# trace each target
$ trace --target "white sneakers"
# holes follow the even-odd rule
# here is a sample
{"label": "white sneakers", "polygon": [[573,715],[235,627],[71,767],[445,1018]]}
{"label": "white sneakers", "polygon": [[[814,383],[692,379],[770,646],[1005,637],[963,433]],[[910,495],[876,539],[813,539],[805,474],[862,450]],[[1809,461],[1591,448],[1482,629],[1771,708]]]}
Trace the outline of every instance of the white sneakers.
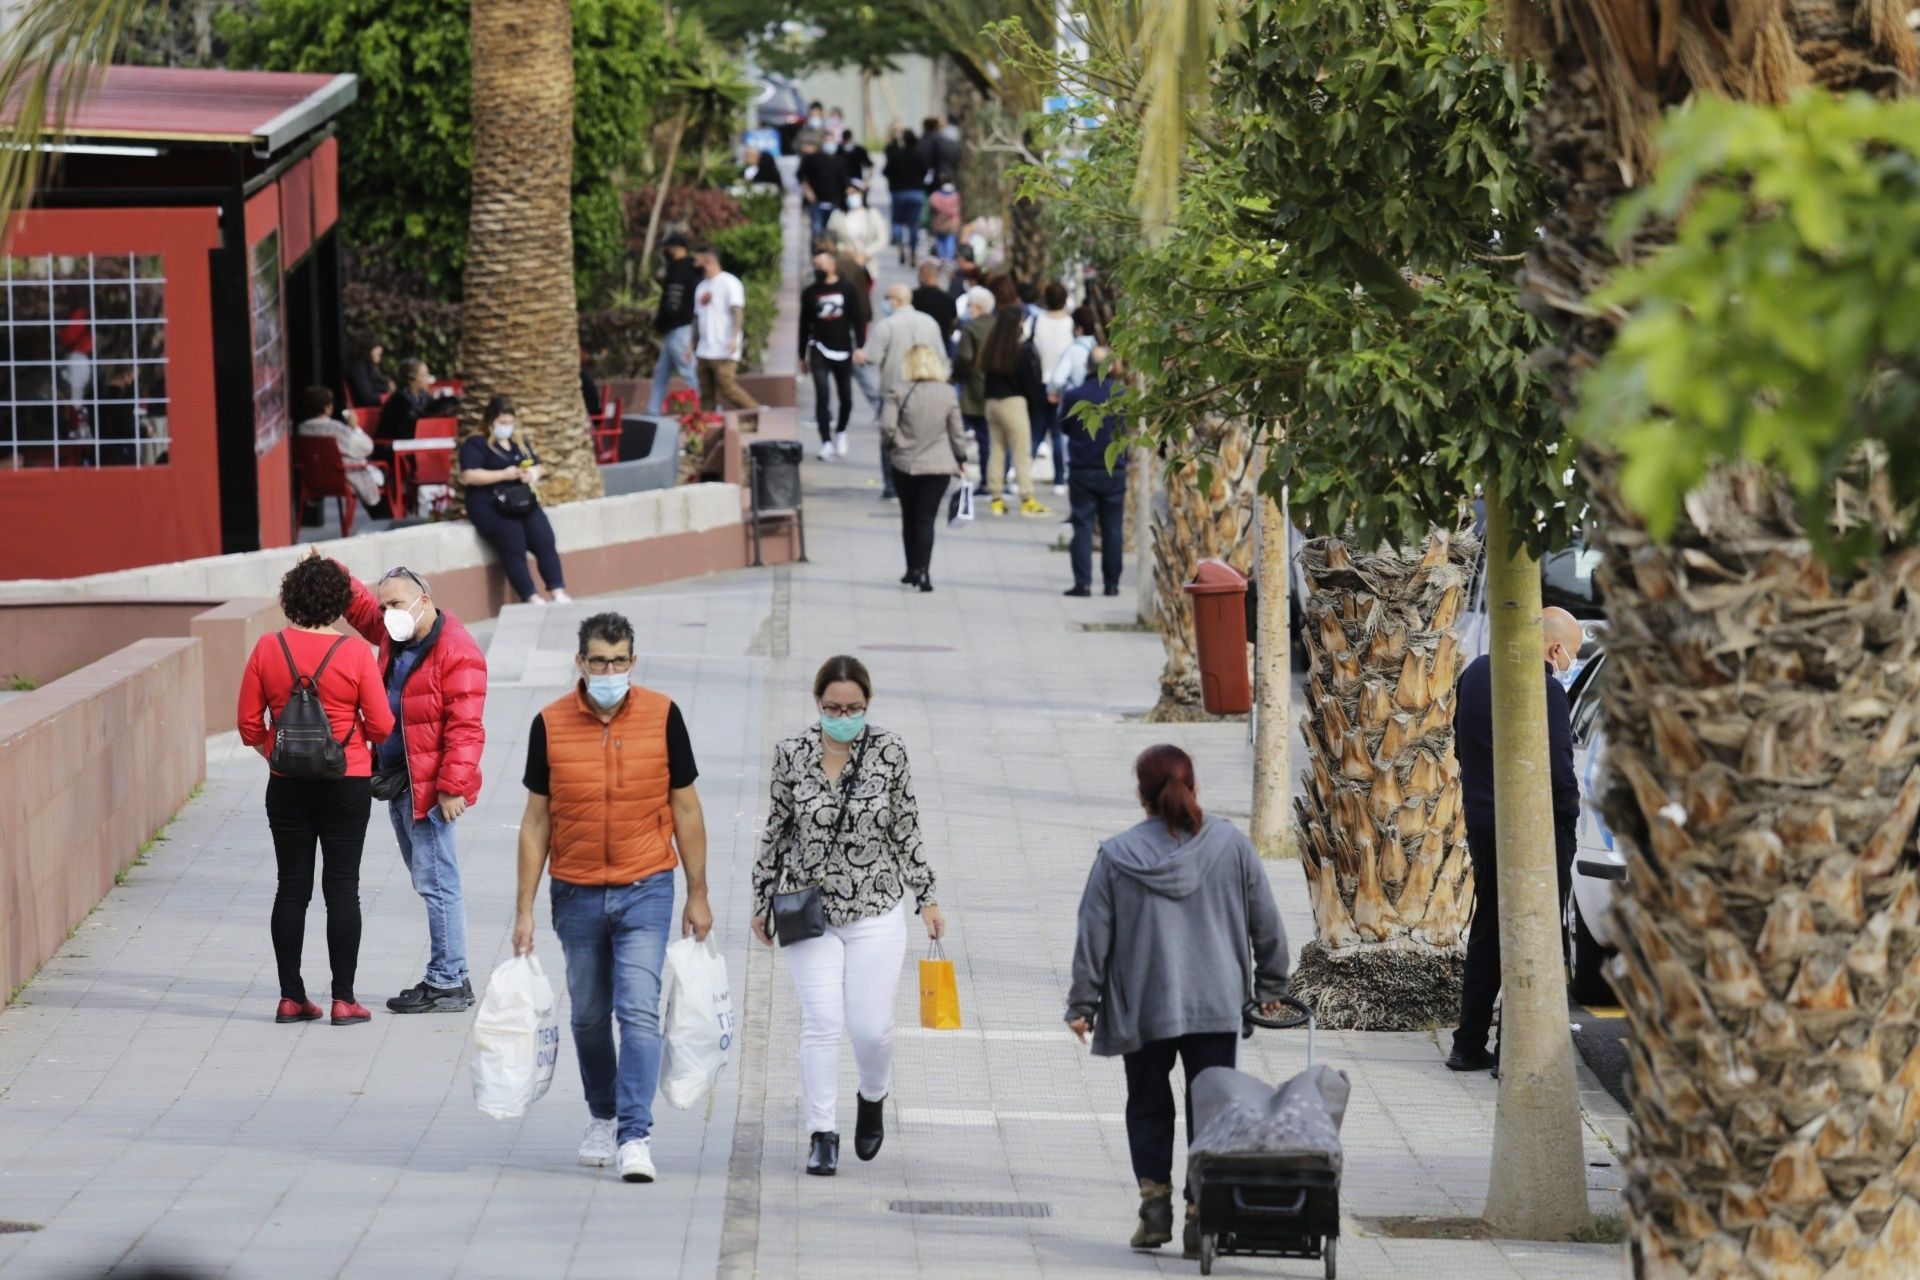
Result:
{"label": "white sneakers", "polygon": [[620,1144],[618,1155],[619,1174],[625,1182],[649,1183],[655,1180],[656,1174],[655,1167],[651,1158],[649,1140],[645,1138],[635,1138]]}
{"label": "white sneakers", "polygon": [[1068,486],[1063,483],[1057,483],[1053,485],[1052,491],[1055,496],[1065,496],[1068,492]]}
{"label": "white sneakers", "polygon": [[817,457],[824,461],[832,461],[838,456],[834,444],[830,441],[822,441]]}
{"label": "white sneakers", "polygon": [[591,1167],[604,1167],[614,1160],[616,1141],[616,1119],[590,1119],[579,1148],[579,1163]]}
{"label": "white sneakers", "polygon": [[562,605],[573,603],[573,599],[567,591],[563,588],[552,590],[551,595],[552,603]]}
{"label": "white sneakers", "polygon": [[835,434],[835,443],[838,456],[843,457],[848,456],[850,447],[849,440],[849,434],[845,431],[840,431]]}

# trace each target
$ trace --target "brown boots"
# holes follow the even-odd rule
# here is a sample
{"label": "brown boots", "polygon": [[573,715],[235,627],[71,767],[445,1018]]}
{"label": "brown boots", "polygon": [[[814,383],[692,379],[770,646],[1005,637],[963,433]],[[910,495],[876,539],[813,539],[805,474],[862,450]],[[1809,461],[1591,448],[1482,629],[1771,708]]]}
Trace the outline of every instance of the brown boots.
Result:
{"label": "brown boots", "polygon": [[1139,1223],[1130,1241],[1130,1247],[1137,1249],[1155,1249],[1172,1239],[1173,1211],[1171,1186],[1143,1179],[1139,1183],[1141,1202],[1139,1212]]}
{"label": "brown boots", "polygon": [[1183,1258],[1190,1260],[1200,1259],[1201,1254],[1199,1213],[1197,1204],[1187,1203],[1183,1235]]}

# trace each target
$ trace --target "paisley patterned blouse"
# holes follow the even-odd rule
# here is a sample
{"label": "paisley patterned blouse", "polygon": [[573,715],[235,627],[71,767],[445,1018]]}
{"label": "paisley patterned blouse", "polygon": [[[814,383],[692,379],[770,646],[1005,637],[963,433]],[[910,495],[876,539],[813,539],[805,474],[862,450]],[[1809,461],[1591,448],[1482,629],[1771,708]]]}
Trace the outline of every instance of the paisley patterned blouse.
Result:
{"label": "paisley patterned blouse", "polygon": [[[917,808],[904,743],[893,733],[871,727],[852,749],[860,754],[858,773],[852,778],[851,807],[836,841],[832,838],[841,803],[841,787],[826,776],[819,733],[813,729],[781,741],[775,751],[769,812],[753,874],[754,914],[770,915],[776,863],[784,858],[778,892],[790,892],[820,883],[826,921],[834,927],[885,914],[910,893],[917,909],[935,904],[935,876],[924,858]],[[855,766],[850,758],[838,781],[846,784]]]}

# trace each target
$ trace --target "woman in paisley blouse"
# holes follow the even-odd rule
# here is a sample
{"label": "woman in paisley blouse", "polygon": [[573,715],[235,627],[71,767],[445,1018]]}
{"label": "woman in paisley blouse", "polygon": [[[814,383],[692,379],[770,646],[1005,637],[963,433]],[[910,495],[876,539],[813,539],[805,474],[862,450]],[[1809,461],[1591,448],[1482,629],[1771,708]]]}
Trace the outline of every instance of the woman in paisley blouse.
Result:
{"label": "woman in paisley blouse", "polygon": [[836,1113],[842,1031],[852,1040],[859,1078],[855,1149],[860,1160],[872,1160],[883,1144],[883,1104],[890,1088],[895,994],[905,957],[909,903],[920,914],[930,939],[940,939],[945,925],[935,901],[935,876],[925,860],[905,745],[896,734],[865,724],[873,684],[863,663],[842,655],[823,664],[812,686],[820,716],[818,725],[778,743],[773,766],[770,809],[753,878],[754,934],[772,946],[772,896],[820,885],[826,925],[823,936],[781,947],[802,1008],[800,1071],[810,1133],[809,1175],[832,1176],[837,1168],[839,1141]]}

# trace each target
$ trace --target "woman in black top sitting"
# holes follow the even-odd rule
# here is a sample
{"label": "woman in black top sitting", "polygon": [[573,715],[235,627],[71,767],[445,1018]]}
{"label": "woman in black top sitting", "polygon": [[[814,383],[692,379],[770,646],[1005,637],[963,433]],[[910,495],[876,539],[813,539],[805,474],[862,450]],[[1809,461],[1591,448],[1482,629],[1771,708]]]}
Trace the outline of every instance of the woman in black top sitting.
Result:
{"label": "woman in black top sitting", "polygon": [[399,386],[383,404],[374,435],[380,442],[415,438],[420,418],[450,416],[457,412],[458,398],[448,395],[434,396],[431,391],[434,379],[425,360],[416,357],[403,360],[400,366]]}
{"label": "woman in black top sitting", "polygon": [[468,516],[478,531],[499,556],[510,584],[523,602],[545,604],[549,600],[536,591],[526,558],[531,551],[553,603],[570,603],[551,525],[530,488],[544,478],[545,469],[517,431],[514,406],[509,398],[497,395],[487,404],[481,431],[467,436],[460,444],[458,462],[460,483],[465,487]]}
{"label": "woman in black top sitting", "polygon": [[383,397],[393,390],[393,383],[380,368],[385,349],[379,341],[373,341],[365,347],[360,357],[350,364],[345,375],[346,388],[353,406],[361,408],[379,408]]}

